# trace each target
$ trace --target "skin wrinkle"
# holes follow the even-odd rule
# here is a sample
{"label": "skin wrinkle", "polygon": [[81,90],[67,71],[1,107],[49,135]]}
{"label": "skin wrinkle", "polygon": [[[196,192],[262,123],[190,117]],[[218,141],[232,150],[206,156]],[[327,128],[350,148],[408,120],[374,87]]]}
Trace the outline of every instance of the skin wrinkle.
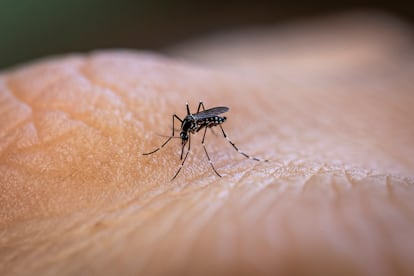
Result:
{"label": "skin wrinkle", "polygon": [[[275,245],[270,248],[274,248],[277,253],[275,260],[279,259],[278,265],[283,266],[284,261],[289,253],[283,251],[284,248],[289,248],[293,254],[296,250],[297,246],[296,241],[293,237],[293,233],[290,229],[288,222],[290,216],[290,212],[283,212],[283,210],[290,209],[286,207],[286,202],[283,198],[283,194],[280,194],[277,201],[274,202],[275,210],[277,210],[273,215],[272,219],[278,223],[273,223],[275,224],[280,233],[284,233],[284,238],[280,239],[275,233],[273,224],[270,224],[270,221],[268,219],[268,224],[266,228],[265,227],[267,240],[273,245]],[[268,217],[272,216],[269,213]]]}
{"label": "skin wrinkle", "polygon": [[[208,268],[203,262],[203,257],[208,262],[214,261],[219,271],[226,271],[227,268],[224,265],[227,261],[231,263],[235,261],[236,255],[235,248],[226,245],[232,245],[236,246],[235,243],[237,233],[234,233],[234,229],[231,225],[229,220],[226,217],[226,212],[230,207],[228,202],[224,202],[223,206],[200,233],[200,238],[196,244],[198,251],[202,258],[195,259],[196,268],[196,272],[200,269],[203,271],[208,271],[212,268]],[[210,255],[206,250],[205,243],[210,243],[214,245]]]}
{"label": "skin wrinkle", "polygon": [[[34,255],[38,255],[36,253],[38,252],[34,252],[33,256]],[[52,242],[51,240],[50,244],[54,244],[53,240]],[[35,248],[39,248],[37,245]],[[49,251],[47,250],[45,249],[45,251]],[[66,232],[61,232],[63,233],[67,232],[65,231]],[[87,242],[87,240],[84,241]],[[74,254],[76,253],[75,251]],[[59,238],[58,236],[57,238]]]}
{"label": "skin wrinkle", "polygon": [[32,106],[31,108],[30,103],[21,97],[20,97],[18,93],[13,92],[13,90],[11,87],[7,78],[4,81],[3,77],[1,83],[3,87],[3,89],[2,90],[15,99],[16,102],[21,105],[25,107],[27,107],[27,109],[29,109],[31,115],[33,111]]}
{"label": "skin wrinkle", "polygon": [[[5,166],[10,166],[32,175],[36,175],[38,171],[39,167],[39,164],[34,165],[34,167],[31,167],[27,164],[31,164],[28,162],[19,162],[20,158],[15,161],[15,163],[12,158],[11,160],[10,157],[7,161],[7,165]],[[60,144],[61,142],[66,140],[64,138],[69,137],[74,134],[72,133],[68,133],[68,134],[61,137],[61,139],[57,139],[54,141],[50,142],[45,146],[48,147],[55,146]],[[39,150],[43,148],[39,147],[32,147],[30,148],[25,150],[24,156],[28,156],[29,157],[25,159],[27,160],[31,160],[30,153],[33,153],[35,156],[38,151]],[[41,168],[42,172],[43,172],[47,171],[47,167],[43,167]],[[53,161],[49,160],[49,163]]]}
{"label": "skin wrinkle", "polygon": [[[36,108],[33,102],[24,101],[22,97],[18,98],[17,95],[20,94],[25,94],[23,93],[15,93],[11,92],[14,90],[11,88],[7,90],[10,91],[18,101],[22,102],[25,106],[27,106],[32,110],[37,110],[34,108]],[[36,121],[37,116],[32,116],[35,115],[34,112],[30,112],[32,113],[31,123],[32,121],[34,125],[36,130],[39,129],[37,119]],[[58,137],[56,142],[62,142],[58,140],[60,139]],[[6,83],[10,83],[9,79]],[[7,86],[11,87],[11,85],[10,84]],[[65,113],[69,114],[68,112]],[[29,106],[33,105],[32,106],[32,107]]]}
{"label": "skin wrinkle", "polygon": [[[392,197],[390,201],[393,204],[403,211],[403,215],[404,213],[408,221],[414,221],[414,210],[409,208],[409,204],[404,203],[403,201],[399,200],[399,198],[393,195],[394,191],[392,191]],[[407,203],[411,201],[408,198]],[[411,183],[413,183],[412,181]]]}
{"label": "skin wrinkle", "polygon": [[[59,110],[63,111],[69,115],[76,120],[81,122],[85,124],[91,128],[91,129],[95,129],[97,127],[93,124],[88,123],[87,116],[82,116],[80,113],[76,112],[75,113],[70,111],[62,106],[59,106]],[[37,98],[33,98],[31,103],[33,104],[35,108],[39,108],[37,103],[39,99],[42,94],[38,94]],[[70,70],[71,75],[72,73],[73,78],[77,79],[78,76],[75,70]],[[47,88],[46,86],[44,91],[50,90],[49,86],[50,87],[53,86],[57,83],[55,82],[51,82]],[[114,102],[113,99],[111,99],[111,103],[113,106]],[[45,105],[45,107],[50,107],[47,105]],[[113,95],[114,93],[109,90]],[[43,108],[40,105],[40,107],[42,110]],[[24,94],[22,93],[17,93],[20,94]],[[119,99],[120,101],[120,98],[116,98]],[[87,80],[86,77],[85,80]],[[102,95],[102,94],[103,93],[99,94]],[[39,102],[42,103],[42,102],[43,101]]]}
{"label": "skin wrinkle", "polygon": [[[27,110],[26,113],[32,114],[32,110],[30,106],[22,102],[20,102],[18,98],[16,98],[7,86],[5,81],[2,78],[0,81],[0,91],[3,91],[2,96],[4,95],[3,92],[4,93],[8,96],[13,97],[17,103],[17,104],[21,105],[27,109],[24,110]],[[29,119],[31,118],[27,117],[26,118],[22,118],[21,120],[14,123],[14,125],[10,125],[7,129],[3,126],[2,126],[0,131],[2,137],[6,135],[10,130],[11,129],[16,128],[20,125],[22,124]],[[7,116],[7,111],[10,111],[14,106],[13,104],[10,109],[6,107],[6,108],[2,107],[2,111],[1,115],[3,119],[6,113]],[[5,102],[0,105],[2,106],[7,103],[6,100]],[[16,120],[16,117],[12,119]],[[25,115],[28,116],[30,115]]]}
{"label": "skin wrinkle", "polygon": [[[67,74],[73,70],[67,70],[62,66],[58,66],[55,68],[53,68],[53,64],[49,69],[48,63],[44,63],[43,66],[33,66],[26,69],[26,71],[22,70],[10,75],[7,79],[7,85],[13,93],[14,96],[21,101],[31,106],[31,108],[36,108],[36,102],[40,100],[46,91],[52,91],[54,87],[57,87],[59,83],[63,82],[63,83],[67,82],[69,77],[74,77],[74,74]],[[45,74],[43,78],[39,78],[39,80],[34,81],[30,82],[30,87],[23,86],[25,78],[31,78],[41,71],[43,69],[47,69],[41,74]],[[30,93],[25,93],[25,91],[30,91]]]}
{"label": "skin wrinkle", "polygon": [[[52,147],[65,141],[72,136],[75,131],[71,129],[56,137],[47,141],[42,141],[42,144],[36,144],[21,148],[18,150],[21,151],[23,150],[28,153],[30,152],[34,152],[45,147]],[[69,119],[67,116],[66,119]]]}
{"label": "skin wrinkle", "polygon": [[[218,212],[222,209],[218,208],[221,207],[224,203],[225,202],[221,202],[221,204],[215,204],[215,206],[216,206],[208,217],[208,218],[203,221],[205,221],[201,226],[199,232],[195,231],[196,235],[191,244],[190,243],[189,256],[196,255],[198,251],[197,246],[202,240],[204,236],[203,233],[203,229],[207,227],[211,222],[213,218],[217,216]],[[191,266],[184,266],[184,271],[182,272],[188,273],[189,269],[187,268]],[[208,207],[211,208],[211,206]],[[205,209],[208,210],[208,208]],[[188,265],[190,264],[189,262]]]}
{"label": "skin wrinkle", "polygon": [[[384,248],[384,244],[382,242],[378,231],[380,231],[375,223],[371,217],[370,218],[369,212],[366,208],[370,206],[365,201],[361,201],[361,206],[364,208],[362,213],[364,221],[369,225],[364,229],[365,231],[365,238],[368,239],[370,246],[366,255],[366,263],[373,265],[375,264],[374,271],[377,275],[391,275],[392,273],[386,263]],[[369,231],[365,229],[372,229],[368,232]],[[358,230],[361,231],[360,227]],[[362,242],[361,238],[359,241]],[[376,252],[376,254],[373,253]]]}
{"label": "skin wrinkle", "polygon": [[[263,221],[265,225],[262,229],[256,229],[259,231],[259,237],[263,238],[259,240],[262,242],[262,246],[267,246],[271,248],[273,247],[267,243],[275,243],[275,240],[279,244],[285,242],[275,238],[271,236],[280,231],[279,225],[277,224],[273,225],[268,223],[272,217],[273,218],[279,219],[272,210],[278,210],[278,208],[282,208],[282,202],[280,202],[283,198],[284,192],[279,189],[282,184],[278,183],[279,184],[275,184],[267,186],[266,188],[260,190],[256,197],[250,200],[249,204],[244,204],[245,212],[247,218],[249,218],[249,223],[248,223],[242,227],[246,227],[256,225],[260,225],[260,222]],[[255,227],[250,231],[246,232],[246,236],[245,240],[253,244],[246,246],[246,249],[250,248],[254,248],[256,241],[248,238],[254,231]],[[251,206],[258,206],[260,216],[256,216],[253,210],[251,210]],[[267,257],[263,256],[270,265],[272,262],[272,257],[270,256]],[[269,235],[266,235],[267,229],[273,229],[273,232],[269,230]],[[277,187],[276,194],[270,192]],[[262,230],[265,233],[260,233]],[[256,262],[261,263],[257,261],[257,259]]]}
{"label": "skin wrinkle", "polygon": [[97,87],[102,88],[107,91],[115,98],[120,101],[124,106],[125,104],[125,100],[124,102],[122,98],[126,96],[114,86],[109,86],[99,82],[96,78],[95,79],[89,71],[88,64],[88,60],[90,63],[90,58],[85,58],[85,60],[83,64],[78,68],[78,72],[80,76],[81,76],[92,85]]}
{"label": "skin wrinkle", "polygon": [[[176,258],[174,257],[181,254],[178,253],[183,252],[189,251],[189,249],[185,251],[185,246],[189,246],[179,241],[173,240],[178,244],[184,244],[176,249],[175,250],[174,255],[170,257],[170,258],[169,262],[179,267],[185,267],[185,262],[180,265],[180,261]],[[147,274],[147,268],[151,271],[152,267],[157,264],[158,260],[158,255],[156,257],[155,253],[147,257],[150,259],[144,267],[142,271],[139,272],[144,275]],[[177,220],[173,226],[170,228],[173,228],[178,225],[183,224],[183,225],[187,225],[189,223],[181,222],[181,221],[183,217],[181,215],[181,219]],[[188,234],[188,227],[184,230],[187,231],[183,234],[183,238],[184,236],[187,241],[187,239],[192,240]],[[197,213],[197,215],[193,215],[192,218],[196,219],[199,215],[202,215],[202,213]],[[185,260],[186,254],[188,257],[188,254],[182,253],[180,253],[185,255],[180,258],[184,260]],[[189,218],[186,220],[192,224],[193,224],[193,220]],[[168,245],[169,244],[165,245],[167,251]],[[196,199],[192,201],[196,202]],[[198,210],[194,210],[195,213]],[[179,214],[183,212],[177,212]],[[165,251],[162,248],[161,251]],[[187,218],[188,214],[186,214]],[[207,222],[208,224],[208,220],[206,220]],[[162,244],[166,244],[165,242]]]}
{"label": "skin wrinkle", "polygon": [[[260,196],[260,202],[265,202],[262,203],[264,227],[259,230],[263,231],[260,233],[261,239],[263,246],[268,246],[270,250],[276,252],[287,246],[290,241],[286,241],[286,236],[283,240],[276,238],[276,233],[282,233],[283,231],[282,219],[280,218],[274,210],[278,210],[278,208],[282,208],[282,203],[280,202],[283,197],[283,193],[281,193],[280,187],[282,184],[278,185],[276,192],[277,192],[275,199],[272,197],[269,188],[275,188],[275,185],[269,186],[265,189],[261,191]],[[272,256],[264,256],[270,264],[274,262]],[[255,225],[260,223],[259,219],[253,221],[251,225]],[[249,216],[254,217],[254,213],[251,211]],[[254,229],[253,228],[249,234],[251,235]],[[250,207],[246,206],[246,210]],[[255,261],[259,264],[261,262]],[[254,238],[253,241],[249,241],[254,243]],[[278,255],[284,255],[279,253]],[[250,248],[249,246],[246,248]],[[258,202],[259,200],[255,201]]]}
{"label": "skin wrinkle", "polygon": [[[166,220],[161,217],[165,214],[161,211],[165,210],[171,206],[167,205],[166,206],[162,207],[163,208],[156,211],[156,212],[152,214],[155,218],[159,218],[161,225],[160,224],[158,228],[157,226],[157,231],[161,231],[158,229],[162,229],[162,227],[161,226],[166,224]],[[149,247],[147,248],[146,249],[146,254],[142,256],[139,258],[141,266],[145,264],[147,259],[152,255],[154,250]],[[161,239],[160,235],[162,235],[163,232],[165,237],[167,230],[161,232],[161,234],[154,235],[154,233],[151,233],[151,236],[154,236],[150,240],[152,244],[156,243],[161,240]],[[141,227],[137,229],[138,233],[145,230],[146,226],[147,228],[149,226],[144,223],[141,223]],[[152,219],[149,219],[148,222],[151,223]],[[170,222],[168,223],[172,223],[174,222]],[[144,228],[144,230],[140,229]]]}
{"label": "skin wrinkle", "polygon": [[[159,228],[157,228],[158,233],[157,234],[154,241],[151,242],[154,244],[163,244],[171,229],[173,229],[177,222],[174,218],[165,218],[164,215],[165,213],[161,212],[167,208],[171,210],[172,211],[168,214],[174,214],[176,219],[178,215],[176,210],[174,213],[172,206],[165,206],[156,213],[154,217],[157,218],[159,217],[158,221],[160,222]],[[142,266],[141,270],[137,270],[136,273],[141,274],[143,270],[144,271],[145,271],[146,264],[147,266],[150,261],[155,253],[154,254],[155,250],[147,250],[150,248],[147,248],[146,253],[145,255],[140,257],[140,259]]]}
{"label": "skin wrinkle", "polygon": [[[208,222],[209,221],[205,222],[208,223]],[[187,236],[186,234],[185,236]],[[149,264],[148,266],[150,266]],[[196,201],[196,200],[195,199],[195,201]]]}
{"label": "skin wrinkle", "polygon": [[[145,267],[151,267],[151,262],[148,262],[146,266]],[[183,250],[182,246],[178,248],[178,252],[182,251]],[[152,258],[152,259],[156,257],[153,256],[154,254],[149,255],[152,256],[147,258]],[[184,235],[182,236],[188,237],[188,235]],[[175,222],[179,224],[180,223],[179,221]],[[178,253],[176,252],[173,254],[175,255]],[[178,244],[181,244],[179,243],[181,242],[177,241]],[[145,271],[145,268],[144,269],[143,271]],[[192,200],[195,201],[197,200]],[[179,213],[181,212],[176,212]],[[186,230],[188,230],[187,228]],[[187,214],[186,215],[187,217]]]}
{"label": "skin wrinkle", "polygon": [[[345,201],[340,198],[342,197],[338,197],[336,201],[336,210],[338,210],[336,215],[339,220],[337,220],[340,225],[339,229],[343,230],[346,234],[346,237],[348,237],[350,241],[347,242],[352,243],[352,247],[353,246],[358,243],[357,242],[358,236],[358,232],[356,232],[352,224],[349,220],[347,220],[345,215],[346,209],[345,211],[346,206],[347,206]],[[353,247],[349,248],[351,255],[352,253],[352,248]]]}
{"label": "skin wrinkle", "polygon": [[[17,138],[16,140],[17,132],[15,132],[11,135],[7,136],[7,138],[5,138],[9,140],[12,139],[14,140],[10,142],[8,140],[6,143],[8,142],[8,144],[0,150],[0,160],[10,152],[12,147],[16,145],[17,143]],[[27,120],[21,122],[21,124],[17,124],[15,127],[18,129],[24,129],[22,128],[30,124],[31,120],[29,117]],[[36,141],[38,141],[38,137],[37,136],[33,139]],[[4,139],[4,137],[1,138]]]}
{"label": "skin wrinkle", "polygon": [[[14,147],[18,147],[19,143],[19,139],[21,135],[16,131],[9,135],[7,135],[4,139],[3,135],[2,139],[6,140],[3,144],[2,148],[0,150],[0,159],[9,154],[13,146]],[[25,127],[30,126],[30,119],[26,120],[21,122],[22,123],[15,126],[16,127],[20,128],[24,131],[25,131]],[[38,143],[38,139],[37,135],[31,140],[34,140],[33,144],[34,144]],[[29,129],[33,129],[35,128],[31,128]],[[25,139],[20,139],[23,140]]]}

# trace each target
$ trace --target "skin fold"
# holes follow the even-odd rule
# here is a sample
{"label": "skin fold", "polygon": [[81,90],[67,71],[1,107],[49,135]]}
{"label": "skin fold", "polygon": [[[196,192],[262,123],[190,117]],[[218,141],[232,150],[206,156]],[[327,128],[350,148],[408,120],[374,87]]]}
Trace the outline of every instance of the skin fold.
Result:
{"label": "skin fold", "polygon": [[[140,51],[101,51],[80,55],[71,55],[39,61],[2,72],[0,80],[0,275],[232,275],[413,275],[414,238],[414,107],[414,50],[409,28],[388,18],[353,16],[260,31],[225,35],[171,48],[168,57]],[[224,105],[229,107],[223,127],[231,140],[244,152],[271,161],[259,162],[246,159],[231,147],[218,128],[207,132],[205,143],[211,159],[222,178],[213,173],[201,144],[202,131],[191,137],[191,153],[176,180],[170,181],[180,164],[181,140],[173,139],[160,151],[148,156],[141,155],[161,145],[172,132],[172,113],[182,118],[186,115],[185,102],[194,113],[201,99],[207,108]]]}

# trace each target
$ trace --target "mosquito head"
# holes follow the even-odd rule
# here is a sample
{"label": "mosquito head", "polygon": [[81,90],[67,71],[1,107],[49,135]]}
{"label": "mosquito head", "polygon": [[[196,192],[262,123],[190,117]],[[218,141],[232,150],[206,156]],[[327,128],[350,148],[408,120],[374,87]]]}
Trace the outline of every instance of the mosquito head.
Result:
{"label": "mosquito head", "polygon": [[182,141],[182,145],[184,146],[188,140],[188,133],[183,131],[180,133],[180,137]]}

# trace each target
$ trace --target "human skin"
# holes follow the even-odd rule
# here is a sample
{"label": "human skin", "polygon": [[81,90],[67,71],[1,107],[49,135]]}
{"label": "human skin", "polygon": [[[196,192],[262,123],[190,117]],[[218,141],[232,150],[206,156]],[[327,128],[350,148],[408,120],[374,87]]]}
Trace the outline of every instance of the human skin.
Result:
{"label": "human skin", "polygon": [[[0,275],[133,275],[182,274],[357,275],[413,275],[414,233],[414,145],[413,47],[398,31],[377,35],[376,25],[358,28],[351,19],[348,25],[341,21],[334,27],[316,27],[308,36],[291,30],[286,40],[273,40],[283,45],[257,50],[246,40],[236,52],[226,51],[225,45],[216,42],[215,51],[187,51],[205,58],[205,65],[134,51],[105,51],[82,55],[72,55],[41,61],[4,72],[0,76]],[[220,129],[207,133],[206,146],[213,163],[222,177],[215,175],[208,162],[201,144],[202,131],[191,137],[191,152],[177,179],[171,180],[179,166],[180,140],[174,139],[159,152],[146,156],[141,155],[162,144],[171,132],[172,114],[185,117],[185,102],[194,113],[200,99],[207,108],[224,105],[230,108],[223,128],[240,149],[254,156],[270,159],[270,163],[251,161],[238,154],[221,135]],[[266,44],[256,37],[255,46]],[[246,50],[251,60],[246,62]]]}

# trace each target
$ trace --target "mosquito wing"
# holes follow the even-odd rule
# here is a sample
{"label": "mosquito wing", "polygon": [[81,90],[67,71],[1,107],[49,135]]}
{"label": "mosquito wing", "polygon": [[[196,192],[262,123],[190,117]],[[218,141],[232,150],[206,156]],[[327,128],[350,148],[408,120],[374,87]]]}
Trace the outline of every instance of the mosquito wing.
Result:
{"label": "mosquito wing", "polygon": [[223,106],[219,107],[216,107],[205,110],[195,114],[192,114],[196,120],[200,120],[208,118],[213,117],[226,112],[230,110],[228,109],[230,108]]}

